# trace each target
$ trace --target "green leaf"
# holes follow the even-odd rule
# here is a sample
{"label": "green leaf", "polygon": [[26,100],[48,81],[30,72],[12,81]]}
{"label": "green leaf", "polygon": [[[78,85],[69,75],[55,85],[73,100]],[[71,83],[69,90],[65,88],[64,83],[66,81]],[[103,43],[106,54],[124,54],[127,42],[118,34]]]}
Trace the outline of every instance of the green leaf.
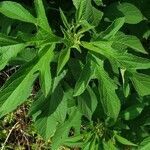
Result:
{"label": "green leaf", "polygon": [[108,18],[112,21],[117,18],[121,17],[125,17],[125,23],[132,24],[136,24],[142,21],[143,19],[144,21],[144,17],[141,12],[137,7],[130,3],[124,2],[122,3],[113,3],[109,6],[106,8],[105,13],[106,18]]}
{"label": "green leaf", "polygon": [[52,150],[55,150],[59,148],[59,146],[63,145],[68,138],[68,134],[69,134],[71,128],[74,128],[75,129],[74,132],[75,135],[79,135],[78,129],[79,130],[80,130],[81,120],[81,113],[74,107],[73,106],[71,113],[69,115],[69,119],[66,121],[61,125],[60,125],[56,131],[56,132],[53,137],[52,140]]}
{"label": "green leaf", "polygon": [[97,77],[99,80],[99,90],[101,98],[100,99],[102,106],[106,115],[111,118],[115,121],[117,118],[119,114],[121,105],[120,102],[120,101],[116,93],[117,86],[114,82],[109,76],[104,69],[103,62],[100,60],[98,60],[97,65],[98,63],[97,68]]}
{"label": "green leaf", "polygon": [[90,24],[85,20],[81,20],[83,21],[80,21],[80,25],[83,27],[78,31],[78,34],[81,34],[86,32],[95,28],[96,27]]}
{"label": "green leaf", "polygon": [[142,45],[140,41],[136,36],[128,35],[122,35],[120,36],[116,36],[112,41],[115,43],[121,44],[129,47],[138,52],[140,52],[146,54],[147,54],[147,53]]}
{"label": "green leaf", "polygon": [[62,70],[64,66],[65,66],[68,61],[70,57],[70,53],[71,49],[67,47],[63,50],[60,51],[62,52],[60,52],[58,61],[57,74],[59,74]]}
{"label": "green leaf", "polygon": [[70,26],[65,15],[62,10],[61,8],[60,11],[61,18],[65,27],[67,28],[65,29],[70,29]]}
{"label": "green leaf", "polygon": [[[106,30],[102,32],[99,36],[104,39],[108,39],[114,37],[116,34],[124,24],[125,20],[125,19],[123,16],[122,18],[118,18],[112,22],[112,23]],[[97,41],[99,38],[98,36],[98,38]]]}
{"label": "green leaf", "polygon": [[95,41],[93,42],[83,42],[81,43],[83,47],[91,51],[91,52],[95,52],[105,56],[106,57],[111,57],[109,56],[113,55],[114,52],[113,52],[111,47],[112,43],[111,41]]}
{"label": "green leaf", "polygon": [[103,14],[102,12],[97,9],[93,6],[92,7],[91,0],[81,0],[83,1],[79,0],[73,0],[73,3],[75,7],[77,10],[77,21],[86,20],[92,25],[97,26],[102,18]]}
{"label": "green leaf", "polygon": [[129,120],[134,119],[139,116],[144,108],[144,105],[142,104],[136,104],[134,105],[129,107],[123,111],[121,115],[125,120]]}
{"label": "green leaf", "polygon": [[48,22],[48,19],[47,19],[44,7],[43,2],[42,1],[44,0],[35,0],[35,5],[37,16],[37,23],[42,29],[51,34],[52,34],[52,32]]}
{"label": "green leaf", "polygon": [[75,147],[82,147],[83,143],[83,135],[80,134],[75,136],[72,137],[72,136],[65,140],[64,145],[70,147],[74,148]]}
{"label": "green leaf", "polygon": [[72,58],[71,58],[68,64],[70,70],[72,74],[74,79],[77,80],[78,80],[79,77],[82,70],[82,64],[78,59]]}
{"label": "green leaf", "polygon": [[150,146],[150,137],[148,137],[144,139],[140,144],[138,148],[138,150],[148,150]]}
{"label": "green leaf", "polygon": [[136,24],[142,21],[144,18],[141,12],[137,7],[130,3],[122,3],[117,6],[119,7],[117,7],[120,12],[122,12],[125,17],[125,22],[131,24]]}
{"label": "green leaf", "polygon": [[45,59],[43,60],[43,64],[41,64],[40,69],[40,80],[41,88],[45,96],[46,97],[49,93],[51,89],[52,80],[50,66],[50,62],[53,60],[54,54],[52,50],[55,48],[53,46],[51,51],[51,49],[48,51],[50,51],[49,55],[45,56]]}
{"label": "green leaf", "polygon": [[128,97],[130,93],[130,89],[129,82],[128,75],[126,71],[126,69],[120,69],[120,72],[122,79],[123,88],[123,92],[125,97]]}
{"label": "green leaf", "polygon": [[93,1],[97,4],[96,5],[100,6],[102,4],[102,0],[95,0]]}
{"label": "green leaf", "polygon": [[103,140],[102,144],[103,142],[103,149],[106,150],[117,150],[117,148],[115,146],[113,141],[111,140],[107,141],[107,142]]}
{"label": "green leaf", "polygon": [[94,42],[82,42],[82,46],[85,48],[86,48],[92,52],[95,52],[100,54],[104,56],[109,59],[112,63],[113,64],[115,64],[116,63],[118,67],[122,68],[123,69],[146,69],[150,68],[150,63],[149,59],[144,58],[136,56],[137,55],[133,55],[126,52],[119,52],[116,50],[112,48],[112,41],[98,41]]}
{"label": "green leaf", "polygon": [[0,13],[1,13],[10,18],[15,19],[22,21],[36,24],[36,18],[33,17],[28,10],[27,10],[18,3],[9,1],[3,1],[5,2],[1,2],[0,5]]}
{"label": "green leaf", "polygon": [[9,45],[1,47],[0,48],[0,70],[2,70],[8,63],[12,58],[16,57],[18,53],[26,47],[26,45],[22,43],[20,44]]}
{"label": "green leaf", "polygon": [[45,140],[49,140],[54,134],[56,130],[56,128],[59,123],[62,124],[64,121],[66,117],[67,109],[67,101],[62,89],[60,86],[57,86],[53,93],[48,97],[45,99],[43,95],[42,100],[42,102],[40,98],[37,102],[35,100],[36,106],[34,103],[33,105],[32,112],[37,113],[37,111],[38,111],[42,112],[36,117],[35,123],[35,126],[38,132]]}
{"label": "green leaf", "polygon": [[90,86],[88,86],[86,91],[81,95],[78,97],[78,106],[83,115],[85,115],[90,121],[92,118],[92,116],[97,106],[98,101],[96,96],[94,92]]}
{"label": "green leaf", "polygon": [[143,74],[139,73],[132,73],[132,76],[130,78],[132,82],[132,83],[134,86],[139,95],[143,96],[150,95],[150,76],[148,75]]}
{"label": "green leaf", "polygon": [[38,47],[40,47],[45,44],[50,43],[48,44],[53,43],[61,43],[62,40],[63,39],[53,34],[50,34],[46,31],[40,28],[37,32],[33,37],[30,35],[32,37],[27,40],[27,41],[32,43],[30,44],[34,44]]}
{"label": "green leaf", "polygon": [[8,36],[5,35],[0,33],[0,44],[1,48],[3,46],[11,45],[18,44],[18,40],[17,42],[16,39],[12,37]]}
{"label": "green leaf", "polygon": [[57,76],[53,79],[52,92],[53,92],[58,85],[61,80],[66,76],[67,72],[65,69],[59,76]]}
{"label": "green leaf", "polygon": [[28,97],[31,92],[33,84],[38,75],[37,73],[40,69],[43,63],[49,54],[53,50],[54,46],[53,44],[50,48],[49,46],[43,48],[43,49],[37,57],[30,62],[28,63],[24,66],[17,72],[13,75],[11,77],[4,85],[0,90],[0,117],[1,117],[10,112],[14,110],[18,106],[24,102]]}
{"label": "green leaf", "polygon": [[85,65],[76,83],[74,91],[74,96],[78,96],[82,94],[84,92],[88,85],[90,81],[94,76],[95,72],[95,68],[93,66],[91,61],[88,61]]}
{"label": "green leaf", "polygon": [[134,146],[138,146],[137,145],[129,141],[123,137],[119,135],[116,134],[115,137],[117,141],[124,145]]}
{"label": "green leaf", "polygon": [[144,58],[136,56],[137,55],[134,55],[127,53],[122,54],[124,53],[116,53],[114,57],[116,62],[118,63],[118,66],[122,67],[120,68],[133,69],[149,69],[150,67],[150,63],[149,59]]}

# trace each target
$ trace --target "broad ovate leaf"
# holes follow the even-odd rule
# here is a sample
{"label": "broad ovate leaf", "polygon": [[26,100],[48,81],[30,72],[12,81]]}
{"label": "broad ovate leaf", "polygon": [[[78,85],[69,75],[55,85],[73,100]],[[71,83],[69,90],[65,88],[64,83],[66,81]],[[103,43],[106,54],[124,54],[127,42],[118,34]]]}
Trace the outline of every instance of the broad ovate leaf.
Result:
{"label": "broad ovate leaf", "polygon": [[105,13],[105,17],[110,20],[112,21],[117,18],[121,17],[125,17],[125,23],[132,24],[136,24],[142,21],[143,19],[144,21],[144,17],[140,10],[134,5],[130,3],[124,2],[120,3],[116,2],[111,4],[106,8]]}
{"label": "broad ovate leaf", "polygon": [[118,6],[117,7],[120,12],[122,12],[125,17],[125,22],[131,24],[136,24],[142,21],[143,19],[144,21],[144,18],[140,10],[135,6],[133,4],[124,2],[125,3],[118,4]]}
{"label": "broad ovate leaf", "polygon": [[10,18],[15,19],[22,21],[36,24],[36,18],[32,16],[28,10],[27,10],[22,6],[18,3],[10,1],[2,1],[4,2],[0,2],[0,13],[1,13]]}
{"label": "broad ovate leaf", "polygon": [[139,95],[143,96],[150,95],[150,76],[149,75],[141,74],[143,73],[138,73],[134,72],[136,73],[132,73],[132,76],[130,78],[134,87],[138,93]]}

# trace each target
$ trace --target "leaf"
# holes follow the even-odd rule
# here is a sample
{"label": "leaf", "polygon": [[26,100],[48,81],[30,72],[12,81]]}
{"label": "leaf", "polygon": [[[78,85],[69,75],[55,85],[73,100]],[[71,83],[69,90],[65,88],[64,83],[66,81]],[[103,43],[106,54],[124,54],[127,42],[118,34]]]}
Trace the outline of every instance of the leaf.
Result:
{"label": "leaf", "polygon": [[81,0],[83,1],[79,0],[73,0],[73,3],[75,7],[77,10],[77,20],[79,21],[83,20],[87,20],[91,25],[97,26],[102,18],[103,14],[102,12],[98,10],[94,7],[92,6],[91,1],[92,0]]}
{"label": "leaf", "polygon": [[[34,102],[38,104],[34,105],[36,104],[33,104],[33,108],[34,112],[36,111],[34,110],[42,112],[38,115],[35,121],[35,126],[38,132],[46,141],[50,139],[54,134],[56,130],[57,125],[63,123],[66,117],[67,109],[67,103],[66,98],[61,87],[60,88],[60,84],[59,86],[57,86],[53,93],[48,97],[45,99],[43,95],[42,100],[42,102],[40,98],[37,102]],[[36,106],[38,107],[35,107]]]}
{"label": "leaf", "polygon": [[33,48],[25,47],[22,51],[18,53],[18,54],[15,58],[14,57],[12,61],[16,61],[21,64],[24,63],[28,62],[32,60],[36,57],[37,53],[37,51]]}
{"label": "leaf", "polygon": [[48,22],[48,19],[47,19],[44,7],[42,0],[36,0],[34,1],[37,15],[37,23],[42,29],[51,34],[52,34],[52,32]]}
{"label": "leaf", "polygon": [[83,27],[78,31],[78,34],[81,34],[86,32],[95,28],[96,27],[90,24],[85,20],[81,20],[83,21],[80,21],[80,25]]}
{"label": "leaf", "polygon": [[103,140],[103,149],[106,150],[117,150],[117,149],[114,144],[112,140],[107,141],[107,142]]}
{"label": "leaf", "polygon": [[65,27],[67,28],[65,29],[70,29],[70,26],[65,15],[62,10],[61,8],[60,11],[61,18]]}
{"label": "leaf", "polygon": [[67,49],[61,50],[61,51],[59,55],[58,61],[57,74],[59,74],[62,70],[64,66],[65,66],[68,61],[70,57],[70,53],[71,49],[67,47],[65,48]]}
{"label": "leaf", "polygon": [[64,145],[70,147],[74,148],[75,147],[82,147],[83,143],[83,135],[80,134],[72,137],[68,137],[70,138],[66,139]]}
{"label": "leaf", "polygon": [[87,89],[82,95],[78,96],[78,105],[79,109],[82,113],[84,115],[90,120],[92,119],[92,116],[94,112],[96,109],[98,101],[96,96],[94,92],[90,86],[88,86]]}
{"label": "leaf", "polygon": [[132,82],[132,83],[134,86],[139,95],[143,96],[150,95],[150,76],[148,75],[143,74],[139,73],[132,73],[132,76],[130,78]]}
{"label": "leaf", "polygon": [[33,17],[28,10],[27,10],[18,3],[9,1],[3,1],[5,2],[0,2],[0,13],[1,13],[10,18],[15,19],[22,21],[31,23],[36,24],[36,18]]}
{"label": "leaf", "polygon": [[53,60],[54,54],[52,51],[48,54],[50,55],[47,55],[43,61],[43,64],[41,64],[40,71],[40,80],[41,88],[45,96],[46,97],[49,93],[51,89],[52,80],[50,66],[50,62]]}
{"label": "leaf", "polygon": [[147,54],[147,53],[142,45],[140,41],[136,36],[128,35],[123,35],[119,36],[116,36],[113,40],[114,43],[116,43],[124,45],[129,47],[138,52],[140,52],[146,54]]}
{"label": "leaf", "polygon": [[95,149],[93,150],[97,150],[96,147],[97,149],[96,144],[96,137],[95,137],[91,140],[89,149],[91,150]]}
{"label": "leaf", "polygon": [[88,85],[90,81],[93,77],[95,73],[95,69],[90,61],[88,61],[85,65],[76,83],[74,91],[74,96],[78,96],[82,94],[84,92]]}
{"label": "leaf", "polygon": [[144,18],[141,12],[137,7],[130,3],[124,3],[126,2],[123,3],[119,5],[118,4],[118,8],[117,6],[118,10],[122,12],[125,17],[125,22],[131,24],[136,24],[142,21]]}
{"label": "leaf", "polygon": [[134,105],[129,107],[123,111],[121,116],[126,120],[129,120],[134,119],[139,116],[144,108],[144,105],[142,104],[136,104]]}
{"label": "leaf", "polygon": [[[115,36],[116,34],[124,24],[125,20],[125,18],[123,17],[119,18],[118,18],[112,22],[112,23],[106,30],[101,33],[100,34],[99,36],[104,39],[109,39]],[[99,38],[98,36],[98,38],[97,41]]]}
{"label": "leaf", "polygon": [[[29,111],[29,116],[33,115],[38,111],[42,109],[43,108],[39,105],[42,105],[43,102],[45,102],[44,94],[43,94],[41,90],[40,90],[36,96],[35,100],[36,99],[33,103]],[[47,98],[46,96],[46,99],[50,99],[50,95],[53,93],[57,93],[55,92],[60,88],[60,91],[62,91],[62,88],[59,87],[61,86],[59,85],[61,80],[63,79],[66,73],[66,71],[65,71],[60,74],[60,75],[55,77],[52,81],[53,81],[51,93],[50,92]],[[64,93],[63,94],[67,97],[65,98],[69,98],[66,96],[68,95],[68,91]],[[56,89],[57,87],[57,90]]]}
{"label": "leaf", "polygon": [[99,80],[99,90],[101,98],[100,99],[102,106],[106,115],[111,118],[115,121],[117,118],[119,114],[121,105],[120,102],[120,101],[116,93],[117,86],[114,82],[108,75],[104,69],[103,66],[103,62],[100,60],[98,60],[97,71],[97,77]]}
{"label": "leaf", "polygon": [[72,127],[75,129],[74,133],[75,135],[79,135],[80,134],[76,131],[80,130],[81,120],[81,113],[74,107],[73,106],[71,113],[70,115],[69,113],[69,119],[66,121],[61,125],[60,125],[56,131],[56,132],[53,137],[52,140],[52,150],[55,150],[59,148],[59,146],[63,145],[68,138],[68,136],[69,132]]}
{"label": "leaf", "polygon": [[146,69],[150,68],[150,60],[145,58],[139,57],[138,56],[127,53],[121,54],[123,53],[116,53],[114,57],[116,59],[114,60],[118,62],[118,66],[122,67],[120,68],[133,69]]}
{"label": "leaf", "polygon": [[20,44],[11,45],[0,47],[0,70],[2,70],[8,63],[12,58],[16,57],[18,53],[26,47],[26,45],[22,43]]}
{"label": "leaf", "polygon": [[148,150],[150,146],[150,137],[148,137],[144,139],[140,144],[138,148],[138,150]]}
{"label": "leaf", "polygon": [[11,45],[18,44],[18,40],[17,42],[16,39],[12,37],[8,36],[5,35],[0,33],[0,44],[1,48],[3,46]]}
{"label": "leaf", "polygon": [[129,81],[128,77],[128,73],[127,75],[126,69],[120,69],[120,73],[122,78],[123,90],[124,96],[127,97],[128,97],[130,93],[130,88],[129,83],[128,79]]}
{"label": "leaf", "polygon": [[123,137],[116,134],[115,137],[117,141],[124,145],[137,146],[137,145],[129,141]]}
{"label": "leaf", "polygon": [[97,4],[96,5],[100,6],[102,4],[102,0],[95,0],[93,1]]}
{"label": "leaf", "polygon": [[42,29],[39,29],[35,35],[32,37],[30,34],[31,38],[30,37],[27,41],[32,43],[40,47],[45,44],[47,43],[51,44],[49,43],[61,43],[62,40],[63,39],[53,34],[50,34],[46,31]]}
{"label": "leaf", "polygon": [[58,85],[61,80],[66,76],[67,72],[65,69],[59,76],[57,76],[53,79],[52,92],[53,92]]}
{"label": "leaf", "polygon": [[14,110],[18,106],[24,102],[28,97],[31,92],[33,83],[37,77],[38,75],[37,73],[40,69],[41,65],[49,53],[54,49],[54,45],[50,46],[52,47],[44,47],[43,49],[37,57],[30,62],[28,63],[24,66],[17,72],[13,75],[11,77],[4,85],[0,90],[0,117],[1,117],[10,112]]}
{"label": "leaf", "polygon": [[78,80],[79,77],[82,70],[82,63],[77,59],[73,58],[72,57],[68,63],[69,68],[72,74],[74,79],[77,80]]}
{"label": "leaf", "polygon": [[87,42],[83,42],[81,43],[83,47],[91,51],[91,52],[95,52],[105,56],[105,57],[109,57],[114,54],[113,53],[113,52],[111,47],[112,43],[111,41],[107,41],[99,40],[101,41]]}
{"label": "leaf", "polygon": [[144,21],[144,17],[140,10],[135,6],[133,4],[125,2],[121,3],[115,3],[117,2],[113,3],[109,6],[106,8],[105,13],[106,18],[108,18],[112,21],[117,18],[121,17],[125,17],[125,23],[132,24],[136,24],[142,21],[143,19]]}
{"label": "leaf", "polygon": [[119,67],[123,69],[146,69],[150,68],[150,63],[149,59],[144,58],[136,56],[137,55],[133,55],[126,52],[119,52],[116,50],[112,48],[112,42],[110,41],[95,41],[93,42],[82,42],[82,46],[85,48],[86,48],[92,52],[95,52],[100,54],[104,56],[109,59],[112,63],[113,64],[115,64],[115,62],[118,66]]}

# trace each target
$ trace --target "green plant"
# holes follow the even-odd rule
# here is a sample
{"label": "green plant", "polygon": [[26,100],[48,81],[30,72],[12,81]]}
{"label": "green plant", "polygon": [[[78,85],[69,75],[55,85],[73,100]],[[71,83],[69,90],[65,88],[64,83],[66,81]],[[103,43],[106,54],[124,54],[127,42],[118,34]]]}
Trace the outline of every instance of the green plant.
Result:
{"label": "green plant", "polygon": [[[142,139],[149,138],[146,122],[148,117],[142,118],[141,114],[146,114],[149,109],[150,81],[150,77],[148,72],[150,68],[150,61],[148,58],[148,54],[137,37],[133,35],[127,35],[121,30],[124,25],[129,24],[136,24],[146,19],[138,9],[132,4],[124,2],[120,4],[115,2],[105,13],[94,7],[92,0],[73,0],[74,9],[68,18],[60,8],[59,11],[62,22],[61,27],[56,28],[52,27],[53,22],[47,18],[42,0],[35,0],[36,17],[33,9],[32,14],[19,3],[8,1],[0,2],[0,12],[4,15],[17,21],[21,21],[21,28],[19,32],[19,26],[16,33],[11,33],[7,30],[6,34],[0,33],[0,70],[4,69],[8,64],[13,66],[18,65],[20,66],[16,73],[11,76],[1,88],[0,93],[0,118],[16,109],[20,105],[26,101],[32,91],[35,81],[39,83],[40,87],[36,94],[35,99],[29,111],[29,115],[32,116],[37,132],[46,140],[52,139],[52,145],[51,149],[56,150],[62,145],[69,147],[79,147],[84,150],[109,149],[126,148],[137,148]],[[138,135],[134,137],[136,129],[132,132],[132,124],[138,123],[141,130]],[[107,17],[107,28],[103,29],[101,22],[105,25],[103,17]],[[94,0],[94,5],[101,6],[103,5],[102,1]],[[136,117],[143,121],[142,124],[135,120]],[[140,147],[148,147],[146,142]],[[113,17],[110,14],[112,9],[114,13]],[[133,11],[138,14],[135,18]],[[126,130],[130,134],[124,134]],[[146,134],[141,136],[141,132]],[[129,141],[133,138],[133,143]],[[125,137],[129,137],[128,141]]]}

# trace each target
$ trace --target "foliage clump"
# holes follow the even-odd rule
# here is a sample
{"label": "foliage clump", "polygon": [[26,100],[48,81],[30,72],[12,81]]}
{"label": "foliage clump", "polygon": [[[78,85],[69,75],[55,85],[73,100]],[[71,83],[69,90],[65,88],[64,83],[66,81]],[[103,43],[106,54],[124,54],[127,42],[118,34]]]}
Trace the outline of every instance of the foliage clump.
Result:
{"label": "foliage clump", "polygon": [[150,119],[149,109],[150,107],[149,99],[150,91],[150,72],[149,45],[148,43],[150,34],[149,25],[149,15],[147,6],[148,0],[138,2],[125,0],[110,2],[107,0],[71,0],[66,3],[66,1],[50,1],[34,0],[34,5],[29,1],[28,7],[15,1],[6,1],[0,2],[0,17],[2,21],[0,24],[0,71],[4,72],[9,69],[15,67],[14,71],[0,89],[0,118],[13,111],[27,100],[32,95],[34,100],[30,105],[28,115],[32,117],[33,123],[37,133],[46,141],[51,141],[51,145],[50,149],[56,150],[62,146],[73,148],[77,147],[86,150],[95,150],[102,149],[107,150],[112,149],[145,149],[150,147],[149,123]]}

